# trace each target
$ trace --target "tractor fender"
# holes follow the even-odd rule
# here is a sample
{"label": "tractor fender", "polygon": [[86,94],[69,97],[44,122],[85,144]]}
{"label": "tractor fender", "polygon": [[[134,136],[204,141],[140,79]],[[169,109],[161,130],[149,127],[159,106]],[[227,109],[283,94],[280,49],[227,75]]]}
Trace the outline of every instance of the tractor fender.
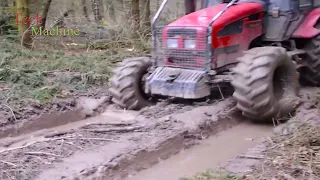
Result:
{"label": "tractor fender", "polygon": [[315,26],[317,22],[320,17],[320,8],[317,8],[310,12],[305,19],[300,25],[294,32],[292,35],[292,37],[297,38],[311,38],[319,34],[320,33],[320,29],[315,28]]}

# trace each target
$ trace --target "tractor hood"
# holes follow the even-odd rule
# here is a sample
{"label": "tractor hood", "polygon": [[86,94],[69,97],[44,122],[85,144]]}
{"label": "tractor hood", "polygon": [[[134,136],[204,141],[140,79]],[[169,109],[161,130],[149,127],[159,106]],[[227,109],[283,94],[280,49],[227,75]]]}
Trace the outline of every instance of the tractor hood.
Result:
{"label": "tractor hood", "polygon": [[[167,27],[188,26],[190,27],[195,26],[208,26],[211,20],[220,12],[224,9],[227,4],[223,3],[225,4],[221,4],[200,10],[184,16],[177,20],[169,24]],[[258,13],[263,11],[263,5],[262,3],[254,2],[255,3],[249,2],[251,3],[242,3],[236,4],[228,8],[214,23],[214,24],[218,24],[225,25],[231,22],[247,17],[248,15]]]}

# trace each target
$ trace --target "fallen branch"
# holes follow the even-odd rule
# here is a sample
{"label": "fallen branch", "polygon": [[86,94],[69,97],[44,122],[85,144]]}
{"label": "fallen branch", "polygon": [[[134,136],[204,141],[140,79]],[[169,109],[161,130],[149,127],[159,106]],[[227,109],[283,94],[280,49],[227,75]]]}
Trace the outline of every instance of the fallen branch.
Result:
{"label": "fallen branch", "polygon": [[75,143],[69,142],[65,142],[65,143],[76,147],[80,149],[81,150],[83,150],[83,148],[74,144]]}
{"label": "fallen branch", "polygon": [[85,131],[97,133],[102,133],[115,132],[122,133],[131,132],[142,128],[142,126],[138,126],[136,127],[132,127],[116,128],[107,128],[91,129],[84,129]]}
{"label": "fallen branch", "polygon": [[240,155],[236,156],[239,158],[250,159],[264,159],[265,157],[264,156],[260,156],[248,155]]}
{"label": "fallen branch", "polygon": [[53,153],[41,152],[24,152],[24,154],[29,155],[33,155],[44,156],[42,155],[48,156],[61,157],[60,155],[52,154]]}
{"label": "fallen branch", "polygon": [[69,140],[67,139],[72,140],[96,140],[105,141],[109,141],[120,142],[117,140],[101,138],[82,138],[66,137],[59,137],[57,138],[47,139],[31,142],[25,145],[17,147],[1,150],[3,151],[0,151],[0,154],[3,153],[15,150],[26,148],[37,143],[52,141],[57,140]]}
{"label": "fallen branch", "polygon": [[91,124],[87,124],[80,127],[79,129],[90,129],[90,126],[109,126],[107,125],[112,126],[130,126],[134,124],[132,123],[89,123]]}
{"label": "fallen branch", "polygon": [[17,147],[9,148],[10,149],[5,149],[1,151],[0,150],[0,154],[5,152],[21,149],[26,148],[32,145],[37,143],[50,141],[57,140],[61,140],[65,138],[56,138],[54,139],[48,139],[42,140],[31,142],[25,145]]}
{"label": "fallen branch", "polygon": [[54,138],[55,137],[64,135],[73,133],[76,131],[74,130],[71,130],[67,131],[62,131],[54,132],[43,136],[46,138]]}
{"label": "fallen branch", "polygon": [[17,165],[13,163],[1,160],[0,161],[1,163],[9,165],[15,167],[17,167]]}
{"label": "fallen branch", "polygon": [[[103,138],[73,138],[71,139],[78,140],[94,140],[103,141],[107,141],[120,142],[118,140]],[[69,137],[68,139],[70,139]]]}
{"label": "fallen branch", "polygon": [[15,121],[17,121],[15,114],[12,108],[9,106],[5,104],[2,105],[7,106],[5,107],[9,108],[9,110],[10,110]]}

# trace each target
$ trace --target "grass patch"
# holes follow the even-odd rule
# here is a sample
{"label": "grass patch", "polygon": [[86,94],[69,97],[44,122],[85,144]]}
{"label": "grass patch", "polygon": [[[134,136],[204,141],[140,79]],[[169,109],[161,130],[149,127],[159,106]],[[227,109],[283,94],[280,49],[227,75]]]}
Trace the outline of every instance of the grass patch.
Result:
{"label": "grass patch", "polygon": [[87,91],[91,88],[105,85],[111,75],[112,70],[115,64],[127,57],[140,56],[145,52],[137,51],[128,51],[124,49],[109,49],[98,51],[94,50],[78,49],[74,53],[69,51],[51,49],[43,50],[31,50],[21,49],[18,43],[0,42],[0,88],[1,92],[0,100],[13,108],[19,108],[29,103],[28,100],[34,100],[40,103],[48,103],[52,98],[59,97],[64,90],[81,91]]}
{"label": "grass patch", "polygon": [[181,180],[244,180],[244,178],[230,173],[225,171],[216,171],[209,169],[204,172],[199,173],[192,177],[185,177],[178,179]]}
{"label": "grass patch", "polygon": [[301,180],[314,179],[320,179],[320,128],[318,125],[314,125],[308,122],[306,122],[298,126],[294,131],[289,134],[285,136],[278,136],[273,138],[273,144],[270,145],[270,150],[266,152],[267,159],[262,165],[257,167],[252,175],[253,179],[265,180],[274,179],[297,179]]}

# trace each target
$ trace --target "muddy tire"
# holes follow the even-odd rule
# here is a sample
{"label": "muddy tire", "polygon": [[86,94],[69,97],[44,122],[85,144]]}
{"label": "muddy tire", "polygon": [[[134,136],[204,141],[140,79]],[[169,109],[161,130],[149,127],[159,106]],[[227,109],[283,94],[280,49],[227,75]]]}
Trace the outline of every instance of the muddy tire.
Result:
{"label": "muddy tire", "polygon": [[299,92],[299,74],[296,70],[296,65],[290,58],[284,48],[278,47],[257,47],[244,52],[244,56],[238,58],[239,63],[234,69],[231,83],[235,89],[233,96],[237,102],[237,108],[242,111],[242,114],[249,119],[257,121],[264,121],[271,118],[276,118],[279,114],[283,105],[282,103],[284,99],[297,97]]}
{"label": "muddy tire", "polygon": [[130,58],[126,59],[119,63],[115,69],[114,69],[112,78],[110,80],[110,88],[109,90],[112,96],[112,102],[113,102],[120,107],[129,110],[138,110],[142,108],[153,104],[153,102],[149,100],[148,96],[144,93],[143,88],[143,78],[146,74],[148,70],[152,65],[151,59],[147,57],[138,57],[136,58]]}
{"label": "muddy tire", "polygon": [[306,81],[307,83],[308,84],[316,86],[320,86],[320,35],[318,35],[310,40],[306,45],[304,49],[306,50],[306,55],[304,59],[303,57],[304,62],[307,67],[306,72],[305,70],[302,74],[301,72],[302,79]]}

